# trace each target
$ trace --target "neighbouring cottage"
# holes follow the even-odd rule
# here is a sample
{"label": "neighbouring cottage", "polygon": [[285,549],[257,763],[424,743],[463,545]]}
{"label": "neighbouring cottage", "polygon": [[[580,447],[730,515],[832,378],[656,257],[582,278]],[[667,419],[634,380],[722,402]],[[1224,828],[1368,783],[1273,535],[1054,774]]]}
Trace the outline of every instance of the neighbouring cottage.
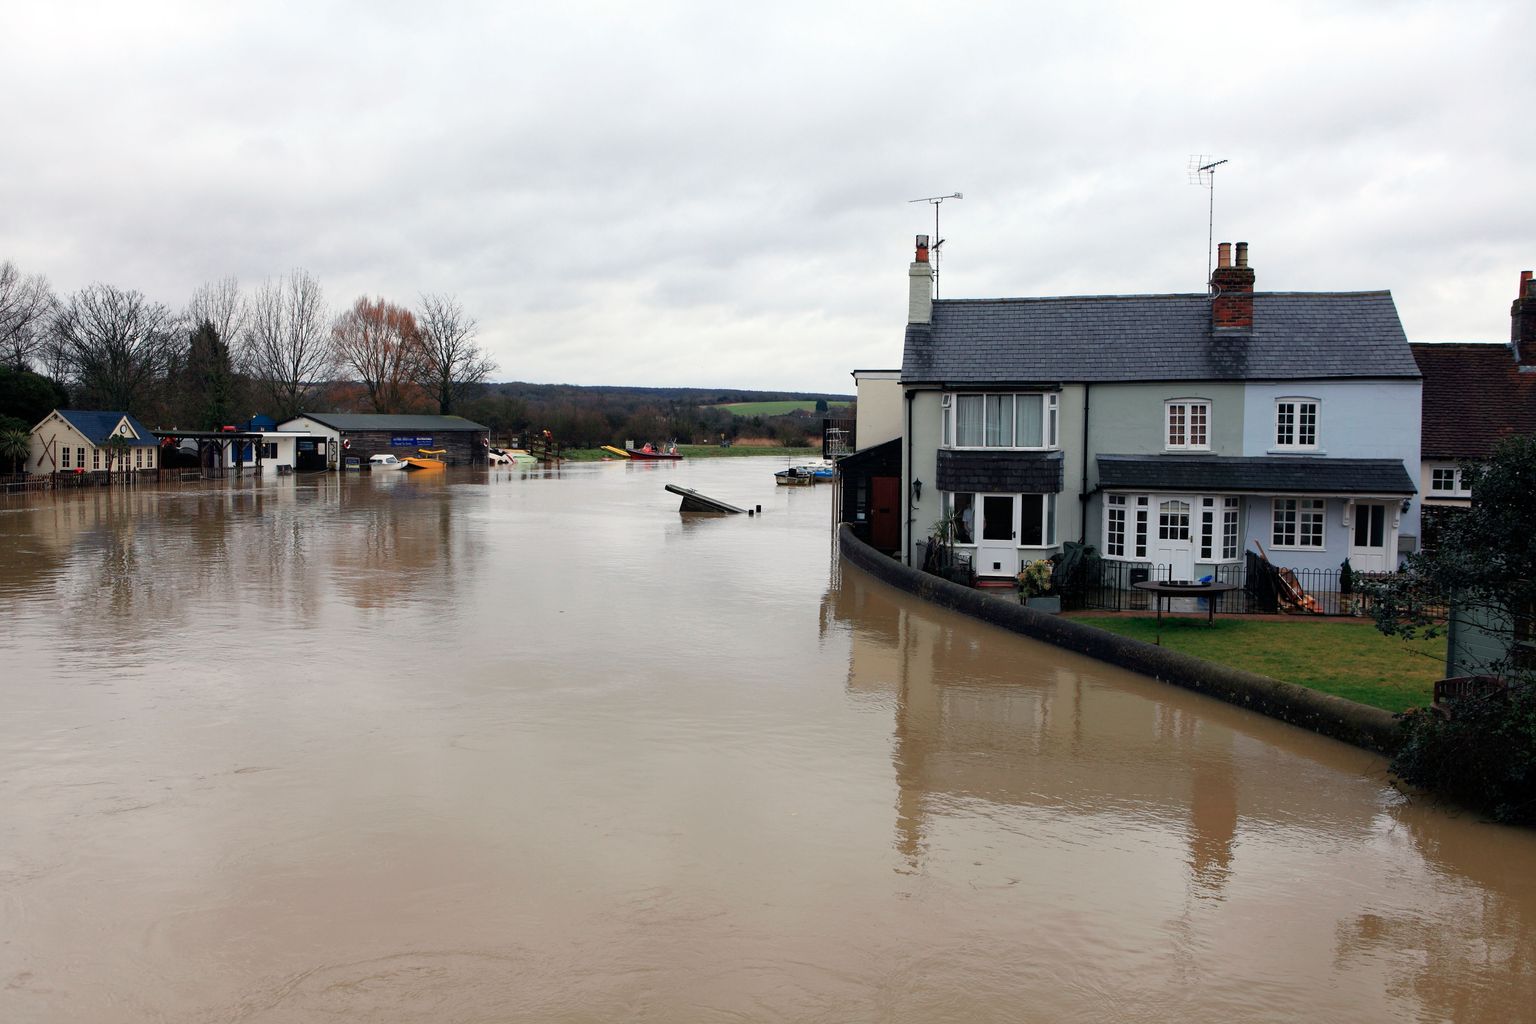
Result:
{"label": "neighbouring cottage", "polygon": [[1536,283],[1530,270],[1521,274],[1519,291],[1511,309],[1511,334],[1510,343],[1414,343],[1411,350],[1423,376],[1423,422],[1421,480],[1427,511],[1470,506],[1471,490],[1462,473],[1465,464],[1486,459],[1500,441],[1513,436],[1536,436]]}
{"label": "neighbouring cottage", "polygon": [[1389,292],[1256,292],[1246,243],[1222,243],[1207,294],[1111,295],[1042,298],[934,299],[926,236],[920,236],[909,272],[909,315],[902,362],[901,495],[904,508],[900,557],[921,565],[923,543],[943,519],[953,523],[956,549],[969,555],[979,578],[1012,578],[1024,562],[1056,553],[1067,539],[1093,544],[1104,559],[1163,578],[1188,580],[1236,569],[1248,549],[1262,547],[1273,562],[1299,570],[1336,570],[1346,558],[1357,571],[1391,570],[1417,542],[1421,377]]}
{"label": "neighbouring cottage", "polygon": [[373,454],[393,454],[400,457],[415,454],[417,449],[443,449],[450,465],[484,464],[489,428],[458,416],[394,414],[305,413],[277,425],[280,432],[309,434],[296,442],[296,467],[299,471],[336,468],[339,455],[365,465]]}
{"label": "neighbouring cottage", "polygon": [[27,470],[32,473],[90,473],[156,470],[159,438],[128,412],[56,409],[31,429]]}
{"label": "neighbouring cottage", "polygon": [[854,434],[861,449],[838,460],[840,520],[851,523],[857,537],[881,551],[895,555],[901,546],[901,476],[902,396],[899,369],[868,369],[853,371],[856,389],[856,417]]}
{"label": "neighbouring cottage", "polygon": [[[1426,548],[1433,548],[1448,518],[1471,506],[1475,497],[1464,469],[1489,457],[1501,440],[1518,436],[1536,436],[1536,282],[1531,271],[1523,271],[1511,310],[1511,330],[1509,343],[1414,343],[1412,349],[1423,376],[1422,481],[1425,495],[1424,532]],[[1530,607],[1497,609],[1453,599],[1447,630],[1447,676],[1461,676],[1536,668],[1536,610]]]}

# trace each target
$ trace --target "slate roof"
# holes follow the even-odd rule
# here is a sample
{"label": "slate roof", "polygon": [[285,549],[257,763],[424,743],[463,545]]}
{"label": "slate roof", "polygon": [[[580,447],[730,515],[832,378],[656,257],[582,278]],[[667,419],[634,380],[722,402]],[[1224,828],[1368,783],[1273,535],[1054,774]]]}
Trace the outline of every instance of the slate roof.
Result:
{"label": "slate roof", "polygon": [[340,431],[398,431],[402,432],[487,431],[487,427],[458,416],[382,414],[321,413],[305,412],[303,416]]}
{"label": "slate roof", "polygon": [[93,444],[98,447],[108,439],[125,417],[130,427],[138,437],[138,442],[129,439],[131,446],[157,446],[160,440],[137,419],[126,412],[58,409],[57,413],[64,418]]}
{"label": "slate roof", "polygon": [[1203,294],[935,300],[931,324],[908,324],[901,377],[905,384],[958,384],[1205,380],[1263,380],[1418,377],[1419,373],[1389,291],[1327,293],[1254,293],[1254,327],[1212,332],[1209,298]]}
{"label": "slate roof", "polygon": [[1347,459],[1270,456],[1257,457],[1101,455],[1097,457],[1100,489],[1111,489],[1320,494],[1370,494],[1411,495],[1418,491],[1401,459]]}
{"label": "slate roof", "polygon": [[1030,452],[954,450],[941,448],[937,451],[936,484],[939,489],[952,492],[1003,493],[1060,493],[1063,489],[1063,458],[1060,452]]}
{"label": "slate roof", "polygon": [[1426,458],[1460,459],[1488,457],[1499,440],[1516,435],[1536,435],[1536,372],[1520,372],[1510,346],[1500,343],[1415,343],[1410,347],[1423,375],[1421,455]]}

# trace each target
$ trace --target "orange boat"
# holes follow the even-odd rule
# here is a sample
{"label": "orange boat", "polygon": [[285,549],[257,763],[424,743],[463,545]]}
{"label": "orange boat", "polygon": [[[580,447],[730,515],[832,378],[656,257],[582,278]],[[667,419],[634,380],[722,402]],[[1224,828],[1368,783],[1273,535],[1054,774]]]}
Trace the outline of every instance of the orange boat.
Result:
{"label": "orange boat", "polygon": [[446,468],[445,457],[447,453],[446,449],[418,449],[417,455],[407,457],[402,460],[405,464],[407,469],[418,470],[442,470]]}

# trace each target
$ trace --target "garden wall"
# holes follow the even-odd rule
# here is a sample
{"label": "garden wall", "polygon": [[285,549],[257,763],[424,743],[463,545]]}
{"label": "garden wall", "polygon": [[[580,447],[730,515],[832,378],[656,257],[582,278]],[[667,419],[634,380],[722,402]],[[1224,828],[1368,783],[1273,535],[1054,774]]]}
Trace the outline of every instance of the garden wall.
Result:
{"label": "garden wall", "polygon": [[905,566],[865,544],[844,523],[839,532],[839,547],[847,560],[881,580],[921,598],[1019,634],[1244,707],[1300,727],[1374,751],[1390,754],[1400,742],[1396,718],[1389,712],[1285,682],[1206,661],[1028,608]]}

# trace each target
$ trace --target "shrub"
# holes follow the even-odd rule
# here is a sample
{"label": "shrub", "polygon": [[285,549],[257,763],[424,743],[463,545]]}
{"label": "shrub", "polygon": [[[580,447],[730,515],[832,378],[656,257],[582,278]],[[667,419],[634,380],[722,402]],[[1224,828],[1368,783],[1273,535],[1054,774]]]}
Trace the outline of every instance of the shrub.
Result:
{"label": "shrub", "polygon": [[1518,686],[1502,695],[1458,700],[1449,719],[1427,709],[1412,709],[1400,719],[1405,741],[1390,766],[1393,773],[1407,783],[1432,791],[1510,824],[1536,825],[1536,686]]}

